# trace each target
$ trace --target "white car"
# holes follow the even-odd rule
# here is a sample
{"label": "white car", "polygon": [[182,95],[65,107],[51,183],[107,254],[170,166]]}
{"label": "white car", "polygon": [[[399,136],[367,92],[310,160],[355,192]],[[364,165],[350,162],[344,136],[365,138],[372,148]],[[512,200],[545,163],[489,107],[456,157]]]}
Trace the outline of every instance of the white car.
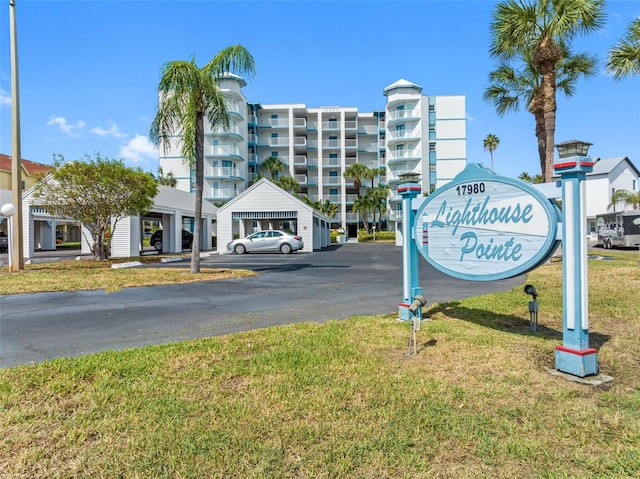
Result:
{"label": "white car", "polygon": [[227,244],[227,251],[239,254],[258,252],[280,252],[284,254],[288,254],[303,249],[304,245],[302,237],[282,231],[274,230],[264,230],[252,234],[244,238],[235,240]]}

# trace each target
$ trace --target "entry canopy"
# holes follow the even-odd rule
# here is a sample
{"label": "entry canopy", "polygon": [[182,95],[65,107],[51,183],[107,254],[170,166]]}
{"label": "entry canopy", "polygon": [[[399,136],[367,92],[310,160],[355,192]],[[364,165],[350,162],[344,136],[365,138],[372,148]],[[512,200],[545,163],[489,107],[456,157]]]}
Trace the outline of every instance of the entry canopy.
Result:
{"label": "entry canopy", "polygon": [[476,281],[490,281],[513,277],[527,272],[545,262],[552,256],[559,244],[558,231],[561,216],[559,208],[529,183],[498,175],[479,164],[469,164],[453,181],[433,192],[418,209],[414,225],[414,240],[421,254],[432,266],[446,274],[462,279]]}

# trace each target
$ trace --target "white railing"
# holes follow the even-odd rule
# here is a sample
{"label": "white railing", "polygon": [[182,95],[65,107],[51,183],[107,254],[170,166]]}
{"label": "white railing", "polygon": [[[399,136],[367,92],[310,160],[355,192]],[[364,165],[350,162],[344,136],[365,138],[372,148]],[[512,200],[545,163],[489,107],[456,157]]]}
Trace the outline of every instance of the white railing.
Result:
{"label": "white railing", "polygon": [[312,122],[307,122],[307,129],[310,130],[317,130],[318,124],[318,123],[314,121]]}
{"label": "white railing", "polygon": [[387,140],[391,140],[409,138],[415,138],[419,136],[416,129],[412,129],[408,130],[400,130],[390,131],[388,135]]}
{"label": "white railing", "polygon": [[281,137],[268,137],[263,140],[267,145],[272,147],[281,146],[289,146],[289,138],[285,137],[279,138]]}
{"label": "white railing", "polygon": [[389,152],[387,157],[387,161],[392,160],[411,158],[421,158],[421,152],[420,148],[415,150],[398,150]]}
{"label": "white railing", "polygon": [[355,121],[345,121],[345,129],[356,129],[357,127],[357,122]]}
{"label": "white railing", "polygon": [[324,157],[322,161],[323,166],[340,166],[341,163],[340,158],[332,158]]}
{"label": "white railing", "polygon": [[307,183],[307,175],[295,175],[293,176],[296,181],[298,181],[298,183],[302,185],[306,185]]}
{"label": "white railing", "polygon": [[294,128],[306,128],[307,124],[306,118],[294,118],[293,120],[293,124]]}
{"label": "white railing", "polygon": [[249,134],[248,137],[248,141],[251,142],[257,142],[257,136],[254,134]]}
{"label": "white railing", "polygon": [[415,118],[419,117],[419,112],[415,110],[398,110],[392,111],[387,113],[387,119],[396,120],[398,119]]}
{"label": "white railing", "polygon": [[237,156],[244,157],[244,152],[240,148],[226,145],[220,145],[218,146],[213,146],[206,154],[213,156]]}
{"label": "white railing", "polygon": [[236,126],[225,129],[223,128],[216,128],[213,132],[213,134],[219,136],[223,136],[231,134],[237,135],[242,137],[243,136],[241,130]]}
{"label": "white railing", "polygon": [[336,139],[337,140],[322,140],[322,147],[325,148],[339,148],[340,146],[340,140]]}
{"label": "white railing", "polygon": [[229,167],[204,167],[204,175],[211,177],[211,176],[218,177],[229,177],[233,176],[238,177],[240,176],[240,172],[237,168]]}
{"label": "white railing", "polygon": [[204,188],[203,197],[207,198],[216,199],[226,199],[234,197],[237,192],[233,189],[225,188],[227,189]]}
{"label": "white railing", "polygon": [[373,125],[363,125],[359,131],[360,134],[364,134],[368,135],[377,134],[378,128],[377,126]]}
{"label": "white railing", "polygon": [[345,142],[345,147],[348,148],[356,148],[358,144],[357,143],[357,139],[346,139]]}
{"label": "white railing", "polygon": [[307,157],[304,155],[295,155],[294,158],[294,165],[297,166],[303,166],[307,165]]}
{"label": "white railing", "polygon": [[307,146],[307,141],[306,137],[294,137],[294,146],[300,146],[304,147]]}
{"label": "white railing", "polygon": [[358,148],[361,151],[370,152],[374,152],[378,150],[378,144],[376,143],[364,143],[360,142]]}
{"label": "white railing", "polygon": [[335,130],[340,129],[341,125],[341,122],[336,120],[337,121],[324,121],[322,122],[322,126],[323,130]]}
{"label": "white railing", "polygon": [[323,184],[326,185],[340,185],[341,183],[341,176],[323,176]]}
{"label": "white railing", "polygon": [[289,124],[288,119],[274,118],[269,118],[264,121],[261,125],[267,125],[276,128],[285,128],[289,126]]}

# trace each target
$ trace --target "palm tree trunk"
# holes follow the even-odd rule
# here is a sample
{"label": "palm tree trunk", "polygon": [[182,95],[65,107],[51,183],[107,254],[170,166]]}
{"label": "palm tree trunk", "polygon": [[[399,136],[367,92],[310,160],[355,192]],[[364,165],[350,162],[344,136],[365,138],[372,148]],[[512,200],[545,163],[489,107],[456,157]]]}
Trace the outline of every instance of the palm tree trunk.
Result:
{"label": "palm tree trunk", "polygon": [[197,113],[196,126],[197,131],[195,145],[195,185],[194,189],[195,197],[195,208],[194,231],[192,246],[191,269],[191,273],[200,273],[200,248],[203,188],[204,152],[204,114],[200,111]]}

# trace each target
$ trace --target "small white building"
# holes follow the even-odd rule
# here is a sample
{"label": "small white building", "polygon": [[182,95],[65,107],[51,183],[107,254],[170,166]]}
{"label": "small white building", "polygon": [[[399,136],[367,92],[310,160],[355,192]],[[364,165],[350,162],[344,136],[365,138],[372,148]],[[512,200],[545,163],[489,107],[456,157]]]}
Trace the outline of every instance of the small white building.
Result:
{"label": "small white building", "polygon": [[226,245],[235,238],[244,237],[256,231],[271,229],[280,230],[289,230],[303,238],[304,245],[303,252],[310,252],[326,247],[330,245],[330,219],[279,187],[267,179],[263,178],[218,209],[217,213],[218,251],[221,255],[226,252]]}

